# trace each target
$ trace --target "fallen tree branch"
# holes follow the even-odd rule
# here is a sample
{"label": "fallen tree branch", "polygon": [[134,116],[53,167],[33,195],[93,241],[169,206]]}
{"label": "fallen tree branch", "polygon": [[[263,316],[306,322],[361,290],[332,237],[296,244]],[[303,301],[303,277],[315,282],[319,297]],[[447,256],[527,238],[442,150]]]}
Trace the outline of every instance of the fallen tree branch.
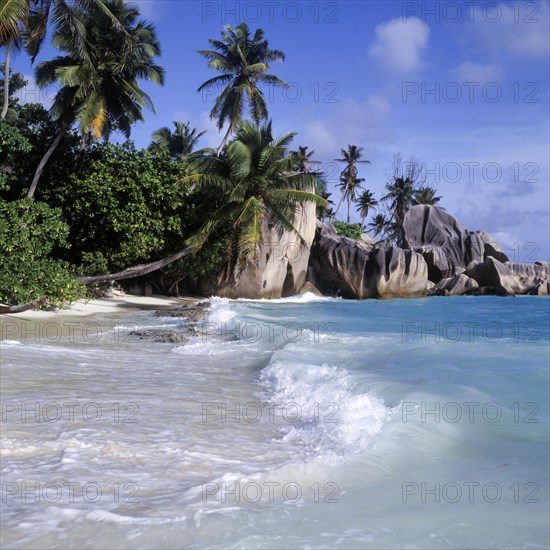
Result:
{"label": "fallen tree branch", "polygon": [[190,254],[197,248],[195,247],[188,247],[166,258],[151,263],[138,265],[124,270],[120,272],[106,275],[80,277],[75,280],[79,283],[86,284],[127,279],[141,276],[159,269],[176,261],[181,258]]}
{"label": "fallen tree branch", "polygon": [[9,305],[0,304],[0,314],[20,313],[32,309],[34,309],[43,305],[48,301],[48,296],[43,296],[38,299],[24,304],[8,306]]}

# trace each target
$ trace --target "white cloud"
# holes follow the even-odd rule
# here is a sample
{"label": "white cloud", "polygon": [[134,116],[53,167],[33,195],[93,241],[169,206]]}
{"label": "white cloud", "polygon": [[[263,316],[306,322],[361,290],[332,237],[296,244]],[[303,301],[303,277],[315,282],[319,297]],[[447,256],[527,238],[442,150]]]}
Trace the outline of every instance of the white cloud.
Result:
{"label": "white cloud", "polygon": [[548,31],[550,20],[549,14],[550,12],[549,5],[546,1],[534,2],[520,2],[495,4],[490,12],[479,6],[474,9],[472,16],[473,39],[477,42],[482,42],[488,50],[497,55],[506,54],[515,57],[539,58],[549,55],[550,45],[550,35]]}
{"label": "white cloud", "polygon": [[370,56],[378,61],[384,70],[391,72],[410,74],[417,71],[423,67],[422,55],[427,46],[430,32],[429,26],[418,18],[412,17],[405,21],[401,18],[397,18],[385,23],[380,24],[375,27],[376,40],[371,44],[369,51]]}
{"label": "white cloud", "polygon": [[451,77],[458,82],[473,82],[483,84],[500,81],[502,74],[501,69],[496,65],[491,63],[485,64],[481,64],[468,61],[467,60],[451,71]]}

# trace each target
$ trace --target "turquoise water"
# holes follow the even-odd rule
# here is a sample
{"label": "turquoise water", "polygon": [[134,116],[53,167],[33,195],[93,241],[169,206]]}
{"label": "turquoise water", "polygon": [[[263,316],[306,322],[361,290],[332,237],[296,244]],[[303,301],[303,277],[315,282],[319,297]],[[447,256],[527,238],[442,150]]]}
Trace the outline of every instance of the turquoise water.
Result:
{"label": "turquoise water", "polygon": [[11,337],[2,343],[2,543],[7,548],[548,548],[549,544],[549,401],[550,299],[535,297],[460,297],[358,302],[307,296],[276,301],[214,300],[200,335],[184,345],[146,343],[126,336],[130,327],[177,327],[183,321],[144,313],[125,318],[80,321],[72,335]]}

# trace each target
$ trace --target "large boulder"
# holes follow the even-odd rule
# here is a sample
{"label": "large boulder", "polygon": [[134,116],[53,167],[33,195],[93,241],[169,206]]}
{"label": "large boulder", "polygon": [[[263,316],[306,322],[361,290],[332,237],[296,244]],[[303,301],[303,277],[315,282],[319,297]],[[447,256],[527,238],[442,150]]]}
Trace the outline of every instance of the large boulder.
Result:
{"label": "large boulder", "polygon": [[480,287],[486,286],[501,289],[510,294],[528,294],[546,295],[550,286],[550,264],[543,262],[538,262],[534,264],[522,264],[510,262],[502,263],[492,257],[487,257],[484,262],[473,262],[468,266],[465,274],[473,279],[478,283]]}
{"label": "large boulder", "polygon": [[464,294],[474,288],[479,287],[478,283],[473,279],[463,274],[459,274],[452,277],[443,279],[436,284],[433,288],[429,290],[429,295],[447,296]]}
{"label": "large boulder", "polygon": [[308,273],[309,281],[324,294],[353,299],[378,298],[413,297],[426,295],[428,284],[428,276],[427,265],[422,256],[412,251],[393,247],[375,248],[370,244],[345,237],[337,234],[332,225],[318,223],[318,228],[312,248]]}
{"label": "large boulder", "polygon": [[442,209],[431,205],[418,205],[412,207],[407,213],[404,220],[405,241],[408,248],[423,255],[428,265],[429,279],[436,283],[445,278],[449,278],[464,272],[465,268],[473,261],[482,262],[489,257],[494,257],[501,262],[509,260],[501,248],[491,236],[483,231],[469,231],[452,216]]}
{"label": "large boulder", "polygon": [[214,288],[212,293],[221,296],[231,298],[263,298],[268,299],[285,297],[297,294],[306,282],[310,251],[314,239],[316,226],[316,206],[312,203],[307,203],[297,209],[294,220],[294,225],[305,241],[301,242],[297,235],[280,227],[272,225],[265,221],[262,230],[262,243],[254,258],[247,262],[237,280]]}

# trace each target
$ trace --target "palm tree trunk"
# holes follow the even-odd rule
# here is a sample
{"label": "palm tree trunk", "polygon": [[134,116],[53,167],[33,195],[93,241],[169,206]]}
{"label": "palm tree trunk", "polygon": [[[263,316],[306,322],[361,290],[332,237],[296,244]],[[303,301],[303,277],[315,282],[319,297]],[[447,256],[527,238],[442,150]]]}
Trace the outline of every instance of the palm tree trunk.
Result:
{"label": "palm tree trunk", "polygon": [[364,223],[366,216],[366,215],[362,217],[361,222],[361,231],[363,231]]}
{"label": "palm tree trunk", "polygon": [[84,284],[103,282],[139,277],[166,266],[189,254],[193,253],[197,249],[194,247],[186,247],[186,248],[166,258],[146,264],[142,264],[128,268],[120,272],[110,274],[95,276],[85,276],[77,278],[76,282]]}
{"label": "palm tree trunk", "polygon": [[348,195],[348,201],[347,218],[347,222],[349,225],[350,221],[350,209],[351,199],[351,195]]}
{"label": "palm tree trunk", "polygon": [[3,121],[5,119],[7,114],[9,101],[9,85],[10,59],[11,51],[13,42],[10,42],[7,47],[6,56],[4,64],[4,91],[2,111],[0,117]]}
{"label": "palm tree trunk", "polygon": [[217,151],[217,155],[219,156],[224,146],[232,131],[232,124],[230,123],[227,131]]}
{"label": "palm tree trunk", "polygon": [[42,158],[35,172],[31,185],[27,194],[27,198],[32,198],[34,194],[40,178],[46,164],[58,146],[68,127],[68,123],[63,123],[54,141]]}
{"label": "palm tree trunk", "polygon": [[336,217],[338,213],[340,207],[343,199],[344,198],[344,194],[342,193],[340,200],[336,209],[336,210],[333,215],[333,219],[336,219]]}

